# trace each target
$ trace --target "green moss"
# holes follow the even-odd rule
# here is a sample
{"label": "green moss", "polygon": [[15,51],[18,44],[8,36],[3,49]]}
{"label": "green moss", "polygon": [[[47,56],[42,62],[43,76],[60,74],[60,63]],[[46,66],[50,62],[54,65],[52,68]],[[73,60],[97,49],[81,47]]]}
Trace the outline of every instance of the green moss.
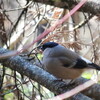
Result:
{"label": "green moss", "polygon": [[39,60],[41,60],[43,56],[42,54],[38,54],[37,56]]}
{"label": "green moss", "polygon": [[4,100],[13,100],[14,96],[14,94],[12,93],[8,93],[10,94],[6,94],[4,97]]}

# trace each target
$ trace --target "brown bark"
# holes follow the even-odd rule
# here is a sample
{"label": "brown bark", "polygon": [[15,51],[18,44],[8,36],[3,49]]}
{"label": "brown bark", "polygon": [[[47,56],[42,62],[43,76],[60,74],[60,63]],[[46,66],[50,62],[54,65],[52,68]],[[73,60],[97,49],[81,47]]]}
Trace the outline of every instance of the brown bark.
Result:
{"label": "brown bark", "polygon": [[[71,9],[82,0],[34,0],[34,2],[37,2],[45,4],[52,5],[57,7],[66,8],[64,9],[68,8],[66,9]],[[89,0],[85,3],[87,4],[84,4],[80,10],[80,11],[93,14],[94,15],[100,15],[100,0],[90,0],[89,2]],[[30,1],[31,1],[32,0],[30,0]]]}

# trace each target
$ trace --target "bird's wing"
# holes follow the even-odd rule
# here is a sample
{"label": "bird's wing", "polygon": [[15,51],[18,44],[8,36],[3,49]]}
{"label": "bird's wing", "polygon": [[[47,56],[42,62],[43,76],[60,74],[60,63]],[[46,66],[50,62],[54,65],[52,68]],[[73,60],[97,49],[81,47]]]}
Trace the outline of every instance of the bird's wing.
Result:
{"label": "bird's wing", "polygon": [[61,62],[62,66],[69,68],[70,68],[76,65],[76,62],[71,60],[71,59],[66,58],[68,57],[58,57],[59,61]]}
{"label": "bird's wing", "polygon": [[67,58],[65,57],[60,57],[58,58],[61,63],[64,67],[71,68],[80,69],[87,68],[88,64],[83,60],[80,58],[76,59],[75,61]]}

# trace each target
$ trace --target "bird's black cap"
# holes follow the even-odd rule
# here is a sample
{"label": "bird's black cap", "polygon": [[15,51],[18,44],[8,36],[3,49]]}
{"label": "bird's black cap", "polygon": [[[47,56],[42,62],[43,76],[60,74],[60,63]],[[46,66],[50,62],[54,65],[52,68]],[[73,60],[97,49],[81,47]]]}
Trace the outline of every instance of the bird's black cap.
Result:
{"label": "bird's black cap", "polygon": [[52,48],[58,45],[58,43],[52,42],[48,42],[44,43],[41,47],[42,51],[43,51],[47,48]]}

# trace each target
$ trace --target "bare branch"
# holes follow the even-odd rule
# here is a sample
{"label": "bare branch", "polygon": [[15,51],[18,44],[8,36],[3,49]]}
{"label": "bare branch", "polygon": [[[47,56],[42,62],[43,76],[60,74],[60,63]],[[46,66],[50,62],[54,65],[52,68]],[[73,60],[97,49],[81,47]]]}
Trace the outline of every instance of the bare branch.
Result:
{"label": "bare branch", "polygon": [[[53,92],[57,94],[60,94],[65,92],[69,90],[68,87],[65,82],[62,81],[58,79],[52,75],[40,68],[32,64],[26,60],[22,58],[19,56],[15,56],[5,59],[0,59],[0,61],[3,65],[12,69],[24,75],[25,75],[31,79],[36,81],[47,88]],[[75,100],[77,98],[78,99],[76,100],[80,100],[80,99],[81,96],[81,100],[91,100],[93,100],[88,97],[83,95],[83,94],[80,93],[72,97],[72,100]],[[9,52],[9,50],[1,48],[0,49],[0,54],[2,54],[6,52]],[[76,97],[78,97],[80,98],[78,98]]]}
{"label": "bare branch", "polygon": [[[84,94],[92,98],[95,98],[95,100],[100,100],[100,95],[99,97],[100,93],[100,84],[94,84],[94,85],[87,89],[82,92]],[[78,85],[83,83],[87,81],[88,81],[88,79],[80,78],[76,80],[75,83],[76,84]]]}

